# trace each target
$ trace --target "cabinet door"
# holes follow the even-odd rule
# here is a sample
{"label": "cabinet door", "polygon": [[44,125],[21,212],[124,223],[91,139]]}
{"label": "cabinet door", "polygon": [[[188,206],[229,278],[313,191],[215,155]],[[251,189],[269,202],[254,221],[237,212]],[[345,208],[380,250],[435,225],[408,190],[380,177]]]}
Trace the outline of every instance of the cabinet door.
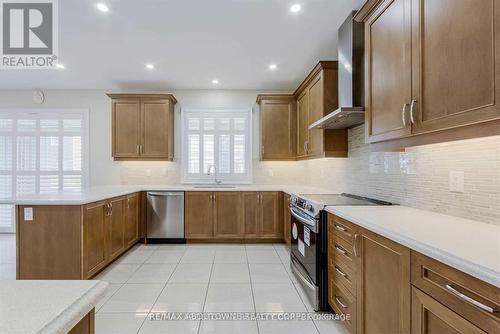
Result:
{"label": "cabinet door", "polygon": [[139,238],[139,194],[135,193],[137,194],[132,194],[127,196],[126,203],[126,215],[125,238],[125,243],[126,247],[133,245]]}
{"label": "cabinet door", "polygon": [[415,287],[412,287],[412,313],[411,317],[412,327],[411,334],[483,334],[488,333],[471,323],[448,308],[435,300]]}
{"label": "cabinet door", "polygon": [[84,205],[83,220],[83,278],[88,278],[92,276],[104,267],[108,263],[107,248],[107,231],[106,227],[108,210],[107,209],[105,201]]}
{"label": "cabinet door", "polygon": [[259,233],[260,211],[260,193],[256,192],[242,192],[243,210],[243,229],[245,238],[257,238]]}
{"label": "cabinet door", "polygon": [[240,192],[216,192],[214,195],[214,234],[216,238],[242,238],[243,234],[242,219],[242,197]]}
{"label": "cabinet door", "polygon": [[290,244],[291,240],[291,215],[290,211],[289,206],[290,195],[286,194],[284,194],[283,207],[283,231],[284,231],[283,235],[284,241],[288,244]]}
{"label": "cabinet door", "polygon": [[169,144],[169,130],[171,130],[171,123],[173,122],[172,115],[170,108],[170,100],[149,99],[143,98],[141,101],[142,127],[142,142],[141,157],[146,158],[167,160],[170,159]]}
{"label": "cabinet door", "polygon": [[361,235],[355,238],[356,265],[358,277],[357,282],[357,316],[358,322],[357,333],[398,333],[402,334],[410,332],[410,249],[366,230],[362,230]]}
{"label": "cabinet door", "polygon": [[413,53],[412,57],[413,67],[413,99],[417,101],[415,108],[417,119],[415,132],[419,133],[450,128],[500,118],[500,106],[498,100],[500,96],[500,7],[495,0],[412,0],[414,16],[413,20],[412,39]]}
{"label": "cabinet door", "polygon": [[185,192],[185,234],[187,239],[208,239],[213,238],[213,192]]}
{"label": "cabinet door", "polygon": [[289,160],[295,158],[296,128],[296,113],[293,99],[284,99],[282,100],[263,100],[260,105],[261,129],[261,160]]}
{"label": "cabinet door", "polygon": [[108,224],[109,228],[109,241],[108,245],[109,249],[109,256],[110,260],[112,260],[121,254],[125,248],[125,238],[124,236],[126,221],[124,198],[120,197],[121,198],[115,198],[108,201],[110,207],[109,220]]}
{"label": "cabinet door", "polygon": [[307,89],[298,97],[297,102],[297,157],[303,157],[307,155],[307,147],[306,147],[309,135],[308,124],[309,119],[308,114],[309,100],[308,91]]}
{"label": "cabinet door", "polygon": [[260,238],[281,238],[283,233],[282,226],[280,218],[282,213],[282,200],[281,193],[277,192],[261,192],[260,195]]}
{"label": "cabinet door", "polygon": [[366,100],[367,140],[373,142],[403,137],[411,134],[410,118],[408,117],[409,107],[407,106],[411,101],[411,0],[384,0],[365,23],[365,32],[366,40],[365,44],[367,81]]}
{"label": "cabinet door", "polygon": [[[318,120],[324,116],[323,89],[323,76],[322,71],[310,84],[307,89],[309,91],[308,96],[309,107],[308,108],[308,125]],[[309,131],[307,149],[307,155],[312,156],[317,156],[323,154],[323,138],[324,130],[320,129],[313,129]]]}
{"label": "cabinet door", "polygon": [[140,123],[140,99],[114,99],[112,102],[112,128],[113,150],[113,158],[134,158],[138,156],[141,142]]}

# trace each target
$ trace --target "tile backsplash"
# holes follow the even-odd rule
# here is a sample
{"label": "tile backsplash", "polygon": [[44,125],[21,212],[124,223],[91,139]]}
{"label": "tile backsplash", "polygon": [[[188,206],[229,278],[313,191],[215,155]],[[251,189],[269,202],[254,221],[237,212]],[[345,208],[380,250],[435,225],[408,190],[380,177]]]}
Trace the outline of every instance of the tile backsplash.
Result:
{"label": "tile backsplash", "polygon": [[[343,162],[327,160],[327,166],[317,167],[312,180],[313,185],[327,184],[331,187],[340,182],[344,191],[385,200],[408,206],[491,223],[500,224],[500,136],[406,148],[406,152],[370,152],[369,145],[364,143],[364,127],[360,126],[349,131],[349,158]],[[463,171],[465,176],[464,193],[450,192],[449,180],[450,171]],[[321,168],[327,168],[334,175],[326,178],[318,177]],[[338,178],[345,178],[341,182]]]}
{"label": "tile backsplash", "polygon": [[[349,159],[335,158],[293,162],[266,162],[254,161],[254,184],[281,184],[308,185],[329,189],[333,192],[347,192],[389,201],[408,206],[500,225],[500,136],[407,148],[405,152],[370,152],[370,148],[364,141],[364,125],[349,130]],[[180,164],[175,162],[121,162],[121,183],[126,184],[174,184],[180,182]],[[449,179],[450,171],[464,172],[464,193],[458,193],[449,191]]]}

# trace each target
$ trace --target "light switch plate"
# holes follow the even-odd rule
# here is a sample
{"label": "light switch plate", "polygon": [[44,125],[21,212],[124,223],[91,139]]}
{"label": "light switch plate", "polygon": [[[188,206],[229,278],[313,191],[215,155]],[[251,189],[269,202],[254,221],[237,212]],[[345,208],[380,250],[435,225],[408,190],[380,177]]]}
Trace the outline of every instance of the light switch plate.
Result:
{"label": "light switch plate", "polygon": [[450,171],[449,178],[449,188],[451,192],[465,193],[464,192],[464,181],[465,173],[462,171]]}
{"label": "light switch plate", "polygon": [[33,208],[31,207],[28,207],[24,208],[24,221],[33,221]]}

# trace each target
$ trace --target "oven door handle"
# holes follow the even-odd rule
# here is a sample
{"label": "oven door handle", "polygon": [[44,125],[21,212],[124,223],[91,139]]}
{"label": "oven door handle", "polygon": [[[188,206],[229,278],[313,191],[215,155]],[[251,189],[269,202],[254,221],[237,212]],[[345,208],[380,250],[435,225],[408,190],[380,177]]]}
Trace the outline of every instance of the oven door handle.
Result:
{"label": "oven door handle", "polygon": [[303,224],[308,226],[314,233],[317,233],[318,232],[317,227],[317,221],[314,219],[309,219],[305,217],[296,210],[296,209],[292,207],[291,206],[290,211],[293,217]]}

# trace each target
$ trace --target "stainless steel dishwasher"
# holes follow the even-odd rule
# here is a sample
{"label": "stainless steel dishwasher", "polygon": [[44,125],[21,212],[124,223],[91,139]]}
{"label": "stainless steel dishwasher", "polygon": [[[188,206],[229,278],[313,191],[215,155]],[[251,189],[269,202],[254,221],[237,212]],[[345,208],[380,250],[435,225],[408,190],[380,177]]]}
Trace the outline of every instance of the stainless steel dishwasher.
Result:
{"label": "stainless steel dishwasher", "polygon": [[147,241],[151,243],[185,243],[184,232],[184,192],[170,192],[156,191],[154,192],[147,192]]}

